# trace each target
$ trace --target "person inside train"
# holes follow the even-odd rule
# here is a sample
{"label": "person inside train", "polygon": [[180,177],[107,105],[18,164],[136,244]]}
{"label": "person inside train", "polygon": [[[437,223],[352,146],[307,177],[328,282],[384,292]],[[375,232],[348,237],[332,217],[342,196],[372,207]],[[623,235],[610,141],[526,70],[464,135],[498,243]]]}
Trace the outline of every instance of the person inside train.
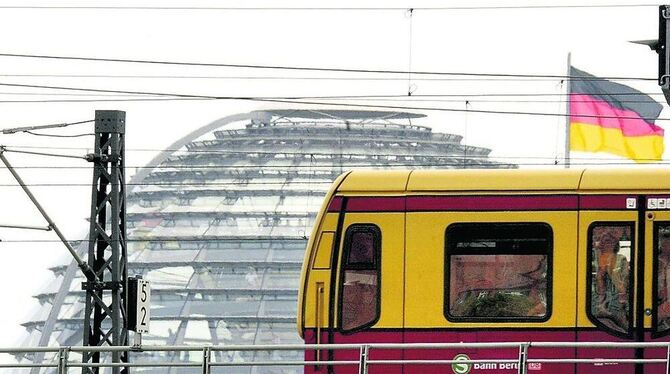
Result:
{"label": "person inside train", "polygon": [[345,265],[342,306],[343,310],[342,317],[342,327],[347,330],[354,327],[373,321],[377,312],[378,294],[378,276],[376,267],[374,236],[370,233],[362,232],[355,232],[351,238],[351,245]]}
{"label": "person inside train", "polygon": [[629,329],[629,291],[628,287],[629,281],[629,264],[627,258],[619,253],[620,247],[619,238],[611,231],[605,231],[596,242],[594,246],[597,269],[594,282],[592,299],[594,316],[614,329],[624,332]]}

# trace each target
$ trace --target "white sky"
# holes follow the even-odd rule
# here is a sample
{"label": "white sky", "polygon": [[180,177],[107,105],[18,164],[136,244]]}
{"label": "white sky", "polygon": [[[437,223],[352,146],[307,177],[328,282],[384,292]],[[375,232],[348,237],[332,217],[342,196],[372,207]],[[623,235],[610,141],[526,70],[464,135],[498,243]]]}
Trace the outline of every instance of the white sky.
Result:
{"label": "white sky", "polygon": [[[393,70],[409,70],[409,19],[407,11],[297,10],[103,10],[9,9],[0,9],[0,53],[36,54],[155,60]],[[567,52],[571,51],[574,66],[599,76],[656,77],[656,55],[644,46],[630,44],[626,41],[657,38],[657,6],[627,8],[479,10],[415,10],[412,17],[412,71],[565,75]],[[406,95],[408,81],[319,80],[80,78],[10,76],[15,74],[160,75],[369,78],[381,75],[148,65],[45,60],[0,57],[0,83],[10,83],[226,96]],[[134,149],[161,149],[194,129],[227,115],[287,105],[241,101],[159,101],[151,102],[85,103],[0,103],[0,128],[92,119],[95,109],[114,109],[127,111],[127,166],[142,166],[156,154],[152,151],[140,152]],[[526,157],[515,162],[550,162],[563,156],[564,117],[550,117],[428,112],[428,119],[415,122],[442,131],[463,134],[467,144],[493,148],[493,157]],[[16,243],[11,240],[56,240],[55,234],[0,229],[0,281],[3,300],[0,310],[0,346],[18,345],[23,328],[19,326],[38,306],[32,296],[51,280],[47,266],[62,263],[67,251],[58,243]],[[88,227],[84,218],[89,215],[90,186],[71,187],[34,187],[34,192],[69,239],[82,239]],[[513,80],[413,80],[416,95],[498,93],[558,93],[562,90],[556,79],[523,81]],[[51,169],[18,169],[27,183],[91,183],[91,169],[53,169],[57,166],[89,166],[83,161],[46,158],[8,153],[8,158],[17,166],[43,166]],[[641,4],[634,1],[552,1],[380,1],[318,2],[321,7],[402,7],[570,4]],[[132,6],[145,5],[175,6],[284,7],[314,6],[314,2],[265,1],[170,1],[62,2],[58,5]],[[19,188],[0,187],[0,223],[46,225]],[[53,139],[27,135],[0,135],[0,145],[91,148],[92,138]],[[562,113],[563,103],[486,103],[496,98],[470,98],[470,109]],[[83,99],[92,97],[52,96],[72,92],[0,86],[0,100]],[[457,102],[430,102],[415,96],[413,101],[376,102],[382,104],[464,109],[465,100],[446,97]],[[644,92],[661,92],[654,81],[627,81],[632,86]],[[92,131],[92,125],[81,125],[59,132],[74,134]],[[0,1],[0,5],[47,5],[51,2]],[[0,184],[14,183],[5,168],[0,168]],[[79,156],[87,152],[83,149],[50,150]],[[24,95],[49,92],[49,96]],[[660,117],[670,117],[665,109]]]}

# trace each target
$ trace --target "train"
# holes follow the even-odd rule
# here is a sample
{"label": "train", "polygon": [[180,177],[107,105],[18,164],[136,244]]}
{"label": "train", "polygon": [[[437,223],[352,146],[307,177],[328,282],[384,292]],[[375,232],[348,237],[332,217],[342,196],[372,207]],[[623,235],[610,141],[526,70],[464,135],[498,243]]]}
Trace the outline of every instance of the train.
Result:
{"label": "train", "polygon": [[[642,168],[629,169],[493,170],[357,170],[344,173],[334,182],[317,216],[305,253],[298,299],[297,330],[307,344],[379,343],[542,342],[670,342],[670,169]],[[465,357],[471,360],[512,357],[517,353],[511,349],[478,348],[470,349],[388,349],[370,353],[373,360],[445,359]],[[547,359],[612,358],[626,359],[667,358],[667,348],[624,348],[616,350],[590,347],[566,348],[538,348],[533,354]],[[530,365],[528,373],[665,373],[664,365],[621,362],[610,364],[576,363],[547,363]],[[368,373],[511,373],[514,365],[387,365],[371,365]],[[358,352],[327,349],[306,351],[306,360],[358,360]],[[305,373],[356,373],[358,368],[345,365],[306,365]]]}

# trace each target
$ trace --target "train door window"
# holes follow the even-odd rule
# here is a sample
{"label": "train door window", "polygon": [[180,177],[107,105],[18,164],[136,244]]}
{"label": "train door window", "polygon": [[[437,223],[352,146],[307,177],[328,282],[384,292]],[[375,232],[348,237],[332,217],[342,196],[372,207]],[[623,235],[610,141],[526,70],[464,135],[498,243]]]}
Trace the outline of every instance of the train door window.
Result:
{"label": "train door window", "polygon": [[381,232],[377,226],[369,224],[357,224],[349,227],[345,235],[343,262],[341,277],[342,281],[340,291],[340,325],[342,330],[349,332],[361,329],[373,325],[379,317],[380,309],[380,280]]}
{"label": "train door window", "polygon": [[445,315],[449,321],[544,321],[549,318],[551,310],[551,256],[553,244],[553,233],[551,227],[544,223],[460,223],[449,226],[446,231]]}
{"label": "train door window", "polygon": [[656,334],[667,334],[670,330],[670,222],[657,222],[654,226],[654,247],[656,252],[653,257],[654,259],[654,271],[655,277],[653,286],[656,302],[653,304],[655,309],[654,317],[655,321],[654,324]]}
{"label": "train door window", "polygon": [[630,336],[632,329],[631,307],[633,303],[633,279],[631,271],[631,264],[633,252],[633,223],[593,223],[589,229],[588,270],[587,301],[588,299],[587,313],[592,322],[598,326],[618,335]]}

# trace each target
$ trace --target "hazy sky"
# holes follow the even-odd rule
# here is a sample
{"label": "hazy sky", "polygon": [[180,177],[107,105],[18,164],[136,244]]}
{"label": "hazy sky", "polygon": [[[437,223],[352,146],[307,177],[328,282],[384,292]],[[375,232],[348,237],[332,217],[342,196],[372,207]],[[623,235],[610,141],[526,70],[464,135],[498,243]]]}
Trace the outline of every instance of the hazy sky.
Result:
{"label": "hazy sky", "polygon": [[[230,9],[64,9],[12,8],[19,5],[50,6],[53,2],[0,1],[0,53],[240,64],[411,71],[565,75],[568,51],[575,66],[598,76],[656,77],[656,55],[647,48],[627,41],[657,38],[657,6],[594,8],[488,9],[425,9],[431,7],[465,7],[547,5],[645,4],[639,1],[553,1],[380,1],[318,2],[320,7],[365,7],[369,9],[236,10]],[[565,107],[561,96],[499,97],[458,97],[467,94],[554,94],[564,92],[559,79],[507,79],[464,76],[313,72],[192,66],[174,66],[0,57],[0,83],[219,96],[278,96],[405,95],[411,85],[414,96],[373,101],[363,98],[345,103],[464,109],[484,110],[564,113]],[[5,101],[38,100],[91,100],[99,97],[84,92],[0,86],[0,128],[76,121],[92,119],[95,109],[114,109],[127,111],[127,166],[143,166],[161,149],[192,130],[227,115],[265,108],[296,107],[290,104],[232,100],[180,101],[11,103]],[[429,118],[415,122],[442,131],[464,135],[467,144],[493,148],[492,156],[513,162],[550,164],[563,157],[564,117],[425,111]],[[0,309],[0,346],[18,345],[23,328],[18,325],[37,309],[37,301],[31,298],[52,281],[48,267],[68,260],[65,248],[57,243],[21,243],[13,241],[58,239],[51,233],[0,229],[0,278],[4,307]],[[92,173],[87,162],[6,153],[15,165],[32,167],[18,169],[27,183],[73,183],[81,186],[57,187],[34,187],[34,192],[69,239],[82,239],[87,231]],[[315,2],[265,1],[166,1],[60,2],[64,6],[255,7],[311,7]],[[19,188],[0,186],[0,223],[46,225]],[[45,151],[83,156],[93,143],[92,137],[57,139],[25,135],[0,135],[0,144],[27,147],[66,147]],[[642,91],[660,93],[655,81],[634,80],[625,82]],[[92,124],[76,126],[53,133],[76,134],[92,132]],[[0,168],[0,184],[15,183],[4,168]],[[453,95],[438,98],[420,95]],[[670,117],[665,109],[660,117]]]}

